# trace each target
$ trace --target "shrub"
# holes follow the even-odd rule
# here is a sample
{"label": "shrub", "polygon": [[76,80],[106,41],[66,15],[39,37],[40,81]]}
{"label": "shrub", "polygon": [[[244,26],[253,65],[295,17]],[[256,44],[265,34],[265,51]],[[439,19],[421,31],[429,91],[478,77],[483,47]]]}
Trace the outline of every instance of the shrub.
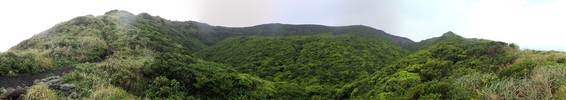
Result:
{"label": "shrub", "polygon": [[527,60],[527,61],[503,68],[498,74],[501,77],[521,77],[525,76],[530,73],[531,69],[532,71],[534,67],[538,65],[538,64],[530,60]]}
{"label": "shrub", "polygon": [[105,86],[107,87],[102,87],[97,90],[91,94],[90,99],[99,100],[131,100],[136,99],[136,97],[119,88],[112,86]]}
{"label": "shrub", "polygon": [[146,96],[152,98],[164,98],[177,99],[181,99],[185,97],[187,95],[181,89],[180,83],[177,81],[173,79],[171,79],[171,80],[165,77],[161,76],[155,78],[149,87],[149,88],[146,93]]}
{"label": "shrub", "polygon": [[51,59],[45,57],[44,55],[46,52],[34,49],[29,49],[31,50],[14,51],[10,51],[1,55],[0,56],[0,62],[3,64],[0,64],[0,76],[8,75],[27,74],[32,74],[47,70],[47,69],[54,68],[54,64],[52,63]]}
{"label": "shrub", "polygon": [[79,98],[83,98],[87,97],[91,95],[94,91],[92,91],[97,89],[97,87],[106,85],[110,84],[108,78],[103,78],[103,76],[108,76],[108,72],[101,72],[94,70],[96,64],[92,63],[86,63],[82,64],[79,64],[75,65],[77,69],[73,72],[66,74],[62,75],[65,81],[76,85],[76,91],[79,97]]}
{"label": "shrub", "polygon": [[49,89],[47,84],[42,82],[42,83],[35,85],[29,89],[25,95],[25,99],[30,100],[57,100],[59,98],[54,91],[53,91]]}

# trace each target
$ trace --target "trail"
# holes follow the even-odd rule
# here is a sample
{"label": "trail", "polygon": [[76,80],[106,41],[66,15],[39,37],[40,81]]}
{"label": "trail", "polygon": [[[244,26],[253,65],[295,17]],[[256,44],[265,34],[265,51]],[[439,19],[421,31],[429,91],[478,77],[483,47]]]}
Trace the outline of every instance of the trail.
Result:
{"label": "trail", "polygon": [[[0,77],[0,88],[4,87],[5,88],[11,87],[14,88],[19,86],[21,87],[32,86],[34,81],[35,80],[44,78],[48,76],[49,75],[55,75],[60,76],[63,74],[69,73],[75,70],[76,69],[75,66],[71,65],[69,65],[59,69],[47,71],[32,75],[28,75],[8,76],[4,76]],[[100,63],[104,61],[108,58],[108,56],[113,54],[114,52],[106,50],[105,52],[107,52],[104,54],[99,56],[100,58],[101,59],[95,62],[93,62],[97,64]]]}
{"label": "trail", "polygon": [[0,77],[0,87],[8,88],[9,87],[16,87],[21,86],[19,87],[31,86],[33,85],[33,81],[37,79],[41,79],[46,77],[49,75],[59,75],[59,76],[66,73],[69,73],[75,70],[75,67],[73,66],[68,66],[55,70],[51,70],[36,74],[32,75],[26,75],[10,76],[6,76]]}

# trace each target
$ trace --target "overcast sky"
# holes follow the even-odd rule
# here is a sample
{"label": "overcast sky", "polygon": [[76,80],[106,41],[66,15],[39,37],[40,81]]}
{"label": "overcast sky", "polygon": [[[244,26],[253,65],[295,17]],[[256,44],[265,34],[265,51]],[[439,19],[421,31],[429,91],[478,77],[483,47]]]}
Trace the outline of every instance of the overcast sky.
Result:
{"label": "overcast sky", "polygon": [[495,40],[519,44],[523,49],[554,50],[566,51],[566,0],[182,0],[178,1],[162,0],[41,0],[34,1],[24,0],[2,0],[0,4],[0,51],[5,51],[20,42],[57,24],[71,19],[75,17],[91,14],[97,16],[114,9],[125,10],[135,14],[145,12],[171,20],[186,21],[190,20],[203,22],[213,25],[239,27],[270,23],[307,24],[319,24],[332,26],[355,25],[365,25],[386,31],[391,34],[406,37],[416,41],[439,36],[448,31],[452,31],[467,38],[479,38]]}

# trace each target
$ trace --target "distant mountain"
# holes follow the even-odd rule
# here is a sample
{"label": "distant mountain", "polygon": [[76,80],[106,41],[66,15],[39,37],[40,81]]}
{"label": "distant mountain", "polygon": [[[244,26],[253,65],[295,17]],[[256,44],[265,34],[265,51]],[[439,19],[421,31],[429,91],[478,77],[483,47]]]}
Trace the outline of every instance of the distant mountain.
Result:
{"label": "distant mountain", "polygon": [[200,40],[205,42],[207,44],[211,45],[224,39],[228,37],[235,36],[274,36],[278,37],[285,36],[308,35],[327,34],[325,33],[337,35],[346,34],[352,34],[359,37],[368,38],[374,39],[385,40],[392,43],[400,44],[413,43],[413,41],[407,38],[403,37],[395,36],[373,28],[361,25],[347,26],[335,26],[335,27],[319,25],[301,25],[279,24],[278,23],[272,24],[266,24],[249,27],[232,28],[228,27],[216,26],[211,26],[207,24],[203,23],[195,22],[190,21],[189,23],[194,23],[199,30],[198,35]]}
{"label": "distant mountain", "polygon": [[450,31],[445,33],[442,36],[438,37],[434,37],[429,39],[423,40],[414,44],[410,47],[407,48],[414,51],[419,50],[423,48],[428,47],[435,44],[446,41],[460,40],[464,39],[464,38]]}
{"label": "distant mountain", "polygon": [[[58,88],[49,88],[40,82],[30,88],[24,97],[82,99],[307,99],[376,99],[395,100],[418,99],[561,99],[566,98],[566,59],[566,53],[553,51],[547,52],[532,50],[519,50],[517,45],[491,40],[465,38],[449,31],[440,36],[416,42],[406,38],[389,34],[384,31],[361,25],[343,26],[268,24],[246,27],[233,27],[213,26],[205,23],[192,21],[172,21],[145,13],[135,15],[125,11],[113,10],[99,16],[80,16],[59,24],[24,41],[5,52],[0,54],[0,77],[6,77],[39,73],[50,74],[48,70],[73,67],[75,72],[63,75],[64,83],[74,85],[76,89],[71,95],[61,94]],[[7,92],[0,88],[0,99],[5,99],[2,92]]]}

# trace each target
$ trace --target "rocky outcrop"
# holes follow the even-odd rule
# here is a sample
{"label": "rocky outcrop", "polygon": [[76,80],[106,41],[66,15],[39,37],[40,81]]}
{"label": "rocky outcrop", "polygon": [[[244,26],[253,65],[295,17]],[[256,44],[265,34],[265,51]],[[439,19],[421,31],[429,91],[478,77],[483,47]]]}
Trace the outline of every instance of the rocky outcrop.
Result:
{"label": "rocky outcrop", "polygon": [[16,87],[18,88],[0,88],[0,100],[22,100],[24,96],[27,91],[28,88]]}
{"label": "rocky outcrop", "polygon": [[65,95],[66,96],[71,97],[75,97],[76,95],[76,91],[75,87],[77,87],[73,84],[69,84],[63,83],[63,78],[60,76],[51,76],[46,78],[45,78],[38,81],[36,83],[42,82],[47,84],[51,90],[53,90],[59,93],[61,93]]}

